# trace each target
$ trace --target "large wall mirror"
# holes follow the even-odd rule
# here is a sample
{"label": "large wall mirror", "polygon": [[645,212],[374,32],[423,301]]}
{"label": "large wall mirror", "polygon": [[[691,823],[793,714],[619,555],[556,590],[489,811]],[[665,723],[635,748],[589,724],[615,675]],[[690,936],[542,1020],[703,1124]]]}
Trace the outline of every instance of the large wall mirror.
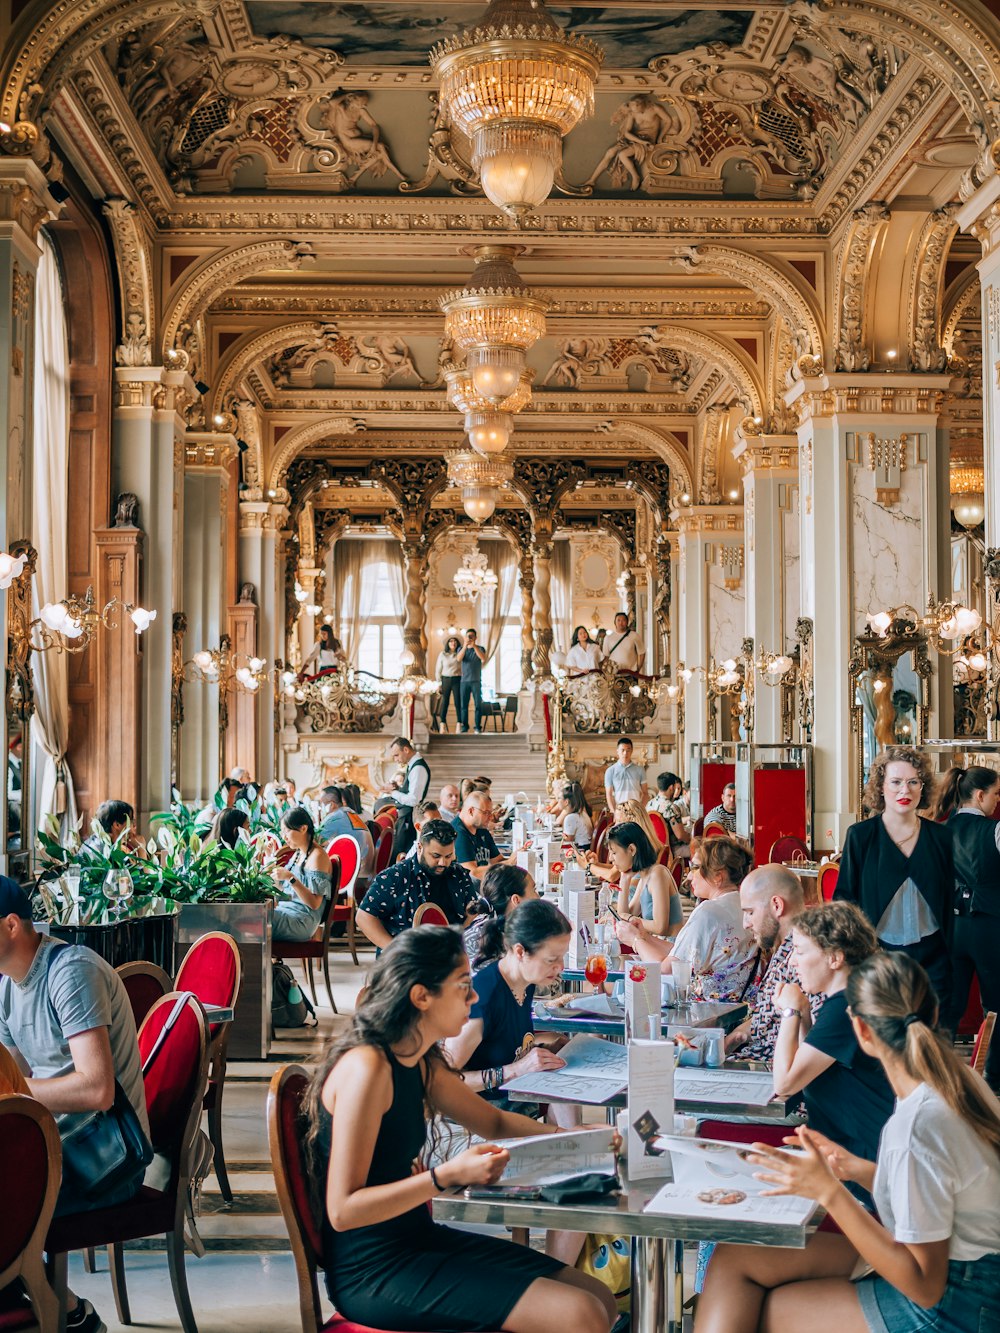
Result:
{"label": "large wall mirror", "polygon": [[862,795],[872,762],[880,751],[891,745],[920,745],[925,738],[929,704],[929,679],[931,671],[926,638],[917,628],[915,620],[899,618],[892,621],[883,637],[869,628],[855,638],[853,655],[849,664],[849,684],[854,762],[855,812],[859,819],[865,816]]}

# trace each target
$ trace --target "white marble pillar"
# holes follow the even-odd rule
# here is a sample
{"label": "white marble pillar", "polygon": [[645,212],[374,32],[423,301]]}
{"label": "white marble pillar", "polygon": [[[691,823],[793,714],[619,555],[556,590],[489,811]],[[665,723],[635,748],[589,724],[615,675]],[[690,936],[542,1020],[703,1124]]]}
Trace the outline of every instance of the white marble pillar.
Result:
{"label": "white marble pillar", "polygon": [[[949,379],[942,375],[870,372],[859,376],[836,374],[800,380],[786,396],[799,413],[800,547],[801,614],[814,621],[814,832],[819,848],[841,846],[846,829],[856,818],[860,782],[852,730],[848,667],[856,635],[864,629],[866,614],[908,603],[923,611],[929,591],[938,594],[938,533],[937,418],[939,398]],[[870,468],[870,434],[891,450],[905,450],[907,468],[890,472]],[[933,713],[929,727],[933,734],[938,719]]]}
{"label": "white marble pillar", "polygon": [[[794,435],[765,435],[746,437],[738,434],[735,454],[743,474],[745,529],[745,627],[747,637],[754,640],[755,653],[785,654],[793,645],[794,620],[786,624],[785,518],[792,509],[791,491],[797,483],[798,440]],[[758,676],[754,683],[755,716],[753,740],[759,744],[781,743],[781,687],[768,685]]]}
{"label": "white marble pillar", "polygon": [[113,493],[133,492],[139,499],[139,522],[145,533],[143,603],[159,614],[143,638],[143,735],[140,807],[143,816],[168,807],[171,797],[171,713],[172,613],[183,610],[184,420],[179,409],[195,388],[186,372],[146,366],[115,368],[116,401],[112,430]]}
{"label": "white marble pillar", "polygon": [[996,370],[1000,360],[1000,174],[994,172],[958,210],[957,219],[962,230],[972,233],[980,242],[983,254],[977,265],[980,278],[982,315],[983,418],[985,481],[985,523],[986,547],[995,549],[1000,547],[1000,373]]}
{"label": "white marble pillar", "polygon": [[[284,657],[284,577],[278,561],[283,547],[280,535],[288,516],[287,506],[263,501],[251,501],[240,503],[239,534],[239,561],[240,583],[251,582],[255,586],[259,608],[258,631],[258,653],[272,668],[276,659]],[[263,782],[277,775],[278,757],[276,753],[274,712],[268,691],[257,711],[258,771],[254,776]]]}
{"label": "white marble pillar", "polygon": [[[187,657],[202,649],[215,649],[228,629],[225,556],[230,463],[237,453],[235,437],[215,432],[189,432],[185,439],[184,516],[183,550]],[[219,772],[219,687],[196,681],[185,684],[185,717],[180,740],[180,786],[186,801],[207,803],[224,775]]]}

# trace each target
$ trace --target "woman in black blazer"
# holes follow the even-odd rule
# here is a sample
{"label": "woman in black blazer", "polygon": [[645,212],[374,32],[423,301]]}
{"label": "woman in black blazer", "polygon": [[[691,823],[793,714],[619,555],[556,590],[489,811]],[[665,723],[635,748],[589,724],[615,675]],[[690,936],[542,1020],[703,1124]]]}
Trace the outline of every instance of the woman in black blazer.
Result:
{"label": "woman in black blazer", "polygon": [[953,927],[955,886],[951,828],[920,817],[918,812],[930,808],[935,778],[928,759],[916,748],[892,746],[878,755],[871,766],[863,802],[873,816],[848,828],[834,898],[857,903],[872,923],[884,950],[904,950],[925,968],[937,993],[942,1014],[950,1013],[951,985],[950,941]]}

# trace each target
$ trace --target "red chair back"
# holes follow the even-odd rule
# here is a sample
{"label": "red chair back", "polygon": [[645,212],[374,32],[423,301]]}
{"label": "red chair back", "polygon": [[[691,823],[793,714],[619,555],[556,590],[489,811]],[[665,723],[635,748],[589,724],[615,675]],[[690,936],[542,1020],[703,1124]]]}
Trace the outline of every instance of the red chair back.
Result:
{"label": "red chair back", "polygon": [[686,872],[686,867],[684,863],[676,859],[671,866],[671,873],[678,888],[680,888],[683,882],[684,876]]}
{"label": "red chair back", "polygon": [[771,846],[768,859],[772,863],[781,863],[801,859],[808,860],[810,856],[809,848],[801,838],[793,835],[782,835],[775,839]]}
{"label": "red chair back", "polygon": [[660,842],[665,848],[669,849],[669,840],[667,826],[665,821],[661,815],[657,812],[649,811],[648,816]]}
{"label": "red chair back", "polygon": [[357,878],[361,862],[360,848],[354,838],[347,834],[342,834],[333,838],[326,849],[329,857],[339,857],[341,868],[341,877],[340,888],[349,898],[352,894],[355,882]]}
{"label": "red chair back", "polygon": [[823,864],[820,868],[818,874],[818,888],[820,900],[828,902],[832,902],[839,874],[840,864],[838,860],[833,860]]}
{"label": "red chair back", "polygon": [[144,961],[135,961],[120,965],[116,970],[122,981],[129,999],[137,1030],[141,1025],[144,1019],[157,1000],[173,989],[173,983],[168,973],[155,964]]}
{"label": "red chair back", "polygon": [[38,1101],[26,1095],[0,1096],[0,1142],[3,1146],[4,1190],[9,1204],[0,1210],[0,1290],[21,1272],[22,1259],[27,1251],[34,1250],[40,1268],[42,1246],[55,1205],[61,1178],[61,1143],[52,1114]]}
{"label": "red chair back", "polygon": [[221,932],[209,932],[195,941],[186,954],[177,973],[174,986],[177,991],[191,991],[204,1006],[232,1007],[239,993],[241,978],[241,959],[235,940],[228,934]]}
{"label": "red chair back", "polygon": [[[193,1109],[199,1119],[202,1101],[207,1085],[207,1040],[204,1010],[197,998],[188,994],[185,1005],[150,1070],[143,1076],[151,1142],[155,1149],[175,1159],[179,1149],[193,1129],[189,1124]],[[180,996],[179,992],[171,992],[156,1003],[147,1016],[138,1034],[140,1058],[145,1063]]]}
{"label": "red chair back", "polygon": [[700,816],[694,821],[692,829],[692,836],[699,838],[703,836],[704,826],[704,818]]}
{"label": "red chair back", "polygon": [[436,903],[426,902],[418,906],[412,922],[414,927],[422,925],[445,926],[449,924],[447,916]]}
{"label": "red chair back", "polygon": [[606,808],[600,813],[594,827],[591,845],[591,850],[597,855],[598,847],[602,835],[611,823],[612,817],[610,810]]}
{"label": "red chair back", "polygon": [[308,1072],[300,1065],[288,1065],[279,1069],[272,1078],[269,1088],[266,1113],[271,1160],[277,1196],[289,1235],[297,1275],[303,1333],[310,1333],[321,1328],[323,1321],[316,1278],[317,1266],[322,1262],[322,1243],[320,1226],[313,1209],[308,1176],[301,1147],[303,1139],[303,1103],[309,1080]]}
{"label": "red chair back", "polygon": [[386,813],[382,811],[374,817],[374,822],[382,829],[387,829],[391,831],[395,821]]}
{"label": "red chair back", "polygon": [[393,839],[393,831],[391,825],[383,828],[376,845],[375,866],[375,874],[379,873],[388,867],[391,855]]}
{"label": "red chair back", "polygon": [[984,1014],[978,977],[974,973],[970,985],[968,1000],[962,1017],[959,1022],[956,1035],[960,1037],[968,1037],[977,1033],[984,1018]]}
{"label": "red chair back", "polygon": [[704,826],[702,834],[702,838],[707,838],[723,836],[728,836],[725,826],[715,821],[709,821]]}

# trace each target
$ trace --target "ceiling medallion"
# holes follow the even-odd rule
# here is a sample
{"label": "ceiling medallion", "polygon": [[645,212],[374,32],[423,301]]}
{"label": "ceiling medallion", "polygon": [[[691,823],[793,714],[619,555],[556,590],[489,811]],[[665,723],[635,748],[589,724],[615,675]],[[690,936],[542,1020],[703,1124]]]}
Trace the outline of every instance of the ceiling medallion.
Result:
{"label": "ceiling medallion", "polygon": [[489,597],[498,587],[498,578],[495,572],[489,569],[487,556],[480,550],[477,544],[473,550],[465,554],[462,565],[454,575],[454,588],[459,599],[471,602],[477,602],[483,597]]}
{"label": "ceiling medallion", "polygon": [[497,456],[485,457],[471,449],[452,452],[447,457],[449,482],[462,488],[463,508],[470,519],[478,523],[484,522],[494,514],[498,497],[498,491],[508,485],[513,476],[513,466],[510,460]]}
{"label": "ceiling medallion", "polygon": [[503,212],[518,221],[549,197],[562,157],[562,138],[583,118],[593,114],[595,86],[604,56],[602,49],[586,38],[569,35],[548,15],[541,0],[494,0],[475,26],[435,45],[428,56],[440,83],[440,101],[453,123],[473,142],[472,167],[479,173],[484,192]]}

